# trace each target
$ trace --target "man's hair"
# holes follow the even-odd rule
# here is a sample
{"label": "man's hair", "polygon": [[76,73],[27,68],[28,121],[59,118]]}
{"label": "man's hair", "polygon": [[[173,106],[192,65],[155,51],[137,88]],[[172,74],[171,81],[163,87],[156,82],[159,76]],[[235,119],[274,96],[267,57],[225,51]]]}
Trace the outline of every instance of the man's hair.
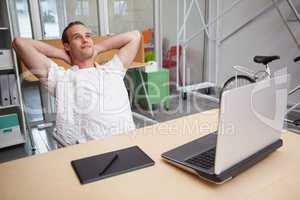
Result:
{"label": "man's hair", "polygon": [[68,37],[67,34],[67,30],[73,26],[76,25],[81,25],[86,26],[83,22],[79,21],[72,21],[74,22],[70,22],[67,27],[65,27],[64,31],[63,29],[62,37],[61,39],[62,43],[69,43]]}

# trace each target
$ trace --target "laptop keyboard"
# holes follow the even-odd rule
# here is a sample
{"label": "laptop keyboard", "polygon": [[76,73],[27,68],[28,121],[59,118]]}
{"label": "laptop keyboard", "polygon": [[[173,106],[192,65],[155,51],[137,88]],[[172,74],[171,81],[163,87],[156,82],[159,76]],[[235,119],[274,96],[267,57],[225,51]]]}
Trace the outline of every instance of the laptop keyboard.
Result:
{"label": "laptop keyboard", "polygon": [[185,161],[186,162],[195,166],[206,169],[210,169],[210,168],[214,167],[215,159],[215,157],[216,147],[205,152],[203,152],[190,158]]}

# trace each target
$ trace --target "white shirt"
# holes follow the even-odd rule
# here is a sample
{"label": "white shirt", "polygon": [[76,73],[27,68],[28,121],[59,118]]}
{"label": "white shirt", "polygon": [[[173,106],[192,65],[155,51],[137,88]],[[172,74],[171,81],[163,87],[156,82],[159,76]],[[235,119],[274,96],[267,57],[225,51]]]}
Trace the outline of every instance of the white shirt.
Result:
{"label": "white shirt", "polygon": [[67,70],[59,66],[51,60],[51,66],[49,70],[47,82],[43,83],[52,94],[56,96],[56,123],[57,135],[68,144],[82,143],[92,139],[101,138],[130,131],[135,129],[127,91],[123,79],[126,72],[122,63],[116,54],[112,60],[102,65],[95,63],[95,67],[79,69],[76,65]]}

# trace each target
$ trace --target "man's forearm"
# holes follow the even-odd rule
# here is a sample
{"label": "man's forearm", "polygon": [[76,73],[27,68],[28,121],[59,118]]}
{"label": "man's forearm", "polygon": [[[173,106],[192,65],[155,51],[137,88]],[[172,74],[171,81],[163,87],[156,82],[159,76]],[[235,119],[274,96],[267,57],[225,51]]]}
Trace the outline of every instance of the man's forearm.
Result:
{"label": "man's forearm", "polygon": [[18,52],[18,48],[26,48],[26,46],[31,46],[41,53],[42,54],[48,57],[61,59],[67,62],[69,62],[69,60],[68,56],[64,50],[65,49],[60,49],[53,46],[47,44],[43,42],[35,40],[22,38],[18,38],[14,40],[13,45],[14,49]]}
{"label": "man's forearm", "polygon": [[119,49],[121,48],[133,40],[138,39],[139,39],[140,35],[138,31],[131,31],[133,32],[122,33],[114,36],[108,39],[104,40],[103,40],[95,44],[95,48],[97,52],[98,53],[99,53],[113,49]]}

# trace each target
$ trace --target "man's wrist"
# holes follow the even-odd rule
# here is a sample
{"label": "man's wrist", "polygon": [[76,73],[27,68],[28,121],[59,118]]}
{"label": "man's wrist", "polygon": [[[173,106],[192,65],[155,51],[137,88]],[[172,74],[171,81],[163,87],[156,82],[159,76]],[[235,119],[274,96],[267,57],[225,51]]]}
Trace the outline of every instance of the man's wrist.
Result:
{"label": "man's wrist", "polygon": [[61,59],[68,63],[72,62],[70,60],[70,59],[69,55],[67,53],[64,49],[59,49],[59,52],[57,58]]}
{"label": "man's wrist", "polygon": [[102,45],[98,44],[99,45],[95,45],[95,51],[96,55],[102,52],[106,51],[106,49],[104,49],[104,47]]}

